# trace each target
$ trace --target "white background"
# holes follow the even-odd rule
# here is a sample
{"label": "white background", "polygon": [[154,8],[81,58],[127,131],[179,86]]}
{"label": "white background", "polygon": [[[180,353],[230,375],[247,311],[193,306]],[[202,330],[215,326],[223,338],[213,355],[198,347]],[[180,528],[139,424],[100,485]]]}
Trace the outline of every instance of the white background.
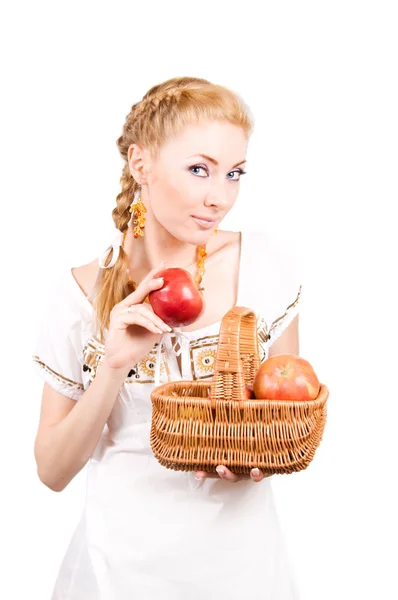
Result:
{"label": "white background", "polygon": [[202,77],[230,87],[242,95],[255,115],[256,128],[249,147],[248,175],[243,178],[238,202],[223,224],[224,229],[265,226],[296,247],[302,262],[304,290],[300,322],[300,354],[312,363],[321,381],[330,387],[329,412],[325,436],[312,464],[305,472],[273,478],[277,504],[303,600],[397,599],[398,585],[394,573],[397,562],[396,472],[397,362],[396,226],[398,130],[397,58],[398,54],[396,2],[338,1],[231,2],[84,2],[14,2],[0,14],[2,70],[1,149],[2,398],[1,459],[2,478],[1,543],[3,566],[0,587],[1,599],[49,598],[57,571],[83,507],[86,471],[81,472],[60,495],[48,490],[37,478],[32,451],[40,410],[42,383],[33,373],[32,353],[46,293],[61,270],[89,262],[107,246],[114,231],[111,213],[119,187],[122,162],[115,145],[126,115],[149,87],[170,77],[185,75]]}

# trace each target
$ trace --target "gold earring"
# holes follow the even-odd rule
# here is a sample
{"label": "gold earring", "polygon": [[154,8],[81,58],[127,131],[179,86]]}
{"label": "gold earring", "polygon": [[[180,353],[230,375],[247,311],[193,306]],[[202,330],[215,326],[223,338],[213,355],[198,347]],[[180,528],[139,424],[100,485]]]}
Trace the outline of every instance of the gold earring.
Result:
{"label": "gold earring", "polygon": [[215,229],[214,232],[214,234],[218,234],[218,229]]}
{"label": "gold earring", "polygon": [[134,228],[133,232],[134,238],[138,238],[140,236],[144,236],[145,220],[146,220],[144,215],[147,211],[141,199],[141,196],[138,191],[139,196],[138,200],[130,205],[129,212],[132,213],[134,212],[134,218],[133,220]]}

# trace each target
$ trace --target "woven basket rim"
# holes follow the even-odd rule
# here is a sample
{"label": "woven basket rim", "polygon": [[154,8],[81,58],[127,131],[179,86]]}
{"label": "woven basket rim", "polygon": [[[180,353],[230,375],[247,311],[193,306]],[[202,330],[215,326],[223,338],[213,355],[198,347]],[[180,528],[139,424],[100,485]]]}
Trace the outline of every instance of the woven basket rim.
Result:
{"label": "woven basket rim", "polygon": [[[210,381],[204,382],[186,380],[186,381],[167,382],[159,386],[152,391],[151,397],[166,398],[170,402],[180,402],[184,404],[193,400],[196,403],[211,406],[213,401],[211,397],[207,397],[184,395],[177,394],[173,396],[173,392],[177,392],[181,388],[192,389],[192,383],[204,387],[210,387]],[[216,400],[216,403],[224,402],[245,404],[253,409],[264,401],[271,407],[290,406],[294,406],[298,405],[303,406],[307,405],[317,407],[325,403],[329,394],[329,390],[325,384],[320,383],[320,389],[317,398],[310,400],[296,400],[288,399],[278,400],[265,398],[237,400]]]}

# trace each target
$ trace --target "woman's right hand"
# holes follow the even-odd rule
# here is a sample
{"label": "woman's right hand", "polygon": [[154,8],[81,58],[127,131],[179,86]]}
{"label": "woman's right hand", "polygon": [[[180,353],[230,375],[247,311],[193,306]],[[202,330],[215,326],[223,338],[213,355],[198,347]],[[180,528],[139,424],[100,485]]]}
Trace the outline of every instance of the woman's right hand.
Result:
{"label": "woman's right hand", "polygon": [[[153,348],[154,344],[164,332],[168,332],[172,329],[155,314],[150,304],[143,302],[150,291],[161,288],[163,284],[163,279],[155,278],[156,273],[161,270],[161,266],[150,271],[133,292],[119,303],[114,306],[110,314],[110,323],[105,338],[105,351],[104,362],[112,369],[130,369]],[[131,306],[130,312],[126,311]]]}

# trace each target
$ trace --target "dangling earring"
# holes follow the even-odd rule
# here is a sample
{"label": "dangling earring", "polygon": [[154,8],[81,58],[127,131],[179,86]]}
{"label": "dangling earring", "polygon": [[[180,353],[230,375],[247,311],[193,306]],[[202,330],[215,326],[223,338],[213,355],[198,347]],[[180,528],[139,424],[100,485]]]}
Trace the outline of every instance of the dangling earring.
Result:
{"label": "dangling earring", "polygon": [[134,212],[134,218],[133,220],[134,228],[133,232],[134,238],[138,238],[140,236],[144,236],[145,220],[146,220],[144,215],[147,211],[141,199],[140,193],[141,187],[134,195],[134,199],[130,206],[129,210],[130,214]]}

